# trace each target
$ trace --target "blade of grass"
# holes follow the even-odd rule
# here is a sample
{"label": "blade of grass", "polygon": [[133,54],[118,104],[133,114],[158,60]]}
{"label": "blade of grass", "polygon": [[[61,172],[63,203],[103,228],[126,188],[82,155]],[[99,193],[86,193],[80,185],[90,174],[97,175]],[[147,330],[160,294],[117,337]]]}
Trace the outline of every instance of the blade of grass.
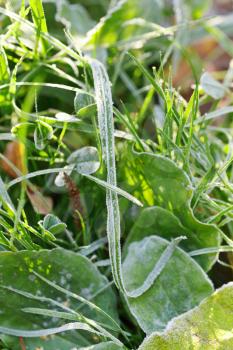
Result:
{"label": "blade of grass", "polygon": [[[37,296],[25,291],[19,290],[11,287],[5,286],[1,286],[1,287],[9,290],[18,294],[22,295],[27,298],[40,301],[41,302],[48,302],[63,309],[68,312],[59,313],[64,315],[65,314],[71,316],[66,319],[83,321],[80,323],[85,324],[93,329],[94,333],[97,331],[91,327],[93,327],[100,331],[102,335],[106,336],[111,339],[116,343],[121,344],[121,342],[119,341],[107,331],[99,324],[93,320],[86,317],[82,314],[68,307],[61,303],[60,303],[53,299],[41,296]],[[97,312],[99,311],[103,313],[109,320],[118,327],[113,330],[119,329],[123,334],[123,332],[117,323],[101,309],[99,307],[85,299],[73,293],[67,294],[67,290],[51,282],[50,285],[56,289],[70,296],[75,295],[79,301],[81,301],[86,304],[94,306]],[[46,283],[50,282],[50,281],[35,272],[33,273],[39,278],[40,278]],[[48,310],[47,316],[58,317],[50,313],[56,312],[56,310]],[[47,313],[39,313],[39,310],[37,314],[45,315]],[[59,287],[59,289],[54,287],[54,286]],[[44,311],[47,309],[43,309]]]}
{"label": "blade of grass", "polygon": [[189,252],[189,255],[192,256],[196,256],[206,254],[218,253],[223,252],[233,252],[233,246],[222,246],[218,247],[213,247],[200,249]]}
{"label": "blade of grass", "polygon": [[[132,291],[127,291],[124,284],[122,271],[121,248],[120,241],[121,237],[120,214],[117,193],[107,189],[106,197],[107,211],[107,232],[109,244],[109,252],[113,277],[115,283],[121,292],[130,297],[135,298],[143,294],[150,288],[169,260],[180,240],[180,239],[171,241],[168,246],[162,254],[160,259],[151,272],[147,277],[141,287]],[[113,106],[110,83],[107,73],[102,63],[94,59],[90,59],[90,64],[94,80],[94,85],[95,91],[101,142],[102,146],[103,157],[107,170],[107,183],[113,186],[117,186],[116,174],[115,155],[114,129],[113,114]],[[151,79],[150,74],[148,79]],[[163,92],[159,86],[160,90]]]}
{"label": "blade of grass", "polygon": [[44,41],[42,37],[41,38],[41,33],[48,33],[46,21],[44,13],[43,5],[41,0],[30,0],[29,2],[32,13],[32,15],[33,21],[36,27],[36,39],[34,53],[35,51],[35,57],[39,56],[38,55],[38,50],[40,41],[41,42],[43,50],[43,54],[45,55],[46,49]]}
{"label": "blade of grass", "polygon": [[59,327],[43,329],[39,330],[32,331],[26,330],[17,329],[2,327],[0,327],[0,332],[9,335],[19,337],[33,338],[36,337],[43,337],[60,333],[65,332],[71,330],[83,330],[88,331],[93,333],[97,333],[96,331],[94,332],[93,331],[90,327],[83,323],[77,322],[71,322],[73,323],[68,323],[63,325]]}
{"label": "blade of grass", "polygon": [[143,74],[148,80],[151,83],[155,90],[157,92],[164,102],[166,102],[166,97],[162,88],[160,85],[151,75],[144,67],[135,56],[130,53],[128,53],[129,57],[134,61]]}
{"label": "blade of grass", "polygon": [[[51,44],[58,49],[62,50],[65,53],[76,60],[80,63],[82,63],[83,59],[77,52],[73,50],[68,46],[62,43],[61,41],[54,37],[49,34],[50,33],[41,32],[41,36],[45,39]],[[15,13],[4,8],[0,7],[0,13],[20,23],[24,23],[25,24],[31,28],[36,32],[37,29],[33,23],[29,21]]]}
{"label": "blade of grass", "polygon": [[[16,178],[8,183],[7,188],[8,189],[16,184],[34,177],[55,173],[63,172],[66,171],[73,170],[73,165],[71,165],[66,167],[66,169],[62,168],[54,168],[41,170],[29,173],[25,175]],[[131,201],[139,206],[143,206],[141,202],[137,199],[125,191],[121,189],[116,186],[114,186],[107,182],[90,175],[86,175],[82,174],[84,176],[95,182],[108,190],[114,191],[115,192]]]}
{"label": "blade of grass", "polygon": [[79,295],[68,290],[49,280],[43,276],[38,273],[34,271],[33,272],[34,274],[43,281],[55,289],[66,295],[71,297],[90,307],[90,308],[95,310],[95,311],[100,313],[112,322],[112,323],[117,327],[115,328],[121,332],[123,332],[118,324],[104,311],[96,305],[95,304]]}

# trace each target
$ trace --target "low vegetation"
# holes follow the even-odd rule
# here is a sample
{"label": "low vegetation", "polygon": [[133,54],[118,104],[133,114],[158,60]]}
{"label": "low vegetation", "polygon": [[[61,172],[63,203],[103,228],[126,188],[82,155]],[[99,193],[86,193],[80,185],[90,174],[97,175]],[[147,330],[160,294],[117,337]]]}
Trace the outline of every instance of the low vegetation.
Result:
{"label": "low vegetation", "polygon": [[161,350],[233,350],[233,287],[232,280],[233,258],[233,169],[232,94],[233,74],[232,14],[222,5],[214,1],[106,0],[61,1],[47,0],[0,0],[0,116],[0,331],[0,348],[7,350],[116,350],[120,349]]}

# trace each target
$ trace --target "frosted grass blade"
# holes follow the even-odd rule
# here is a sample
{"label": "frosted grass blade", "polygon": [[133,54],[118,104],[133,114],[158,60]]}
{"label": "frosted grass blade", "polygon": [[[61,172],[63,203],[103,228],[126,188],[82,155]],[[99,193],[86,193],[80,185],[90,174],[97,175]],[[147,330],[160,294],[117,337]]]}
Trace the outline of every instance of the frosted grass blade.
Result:
{"label": "frosted grass blade", "polygon": [[[120,214],[118,200],[118,194],[111,189],[108,189],[106,194],[107,214],[107,231],[109,246],[109,252],[113,277],[115,283],[122,293],[123,293],[129,297],[135,298],[144,293],[150,288],[167,263],[180,240],[178,239],[172,241],[162,255],[158,262],[141,287],[130,292],[126,290],[124,283],[122,271],[121,246],[120,241],[121,237]],[[98,119],[99,128],[102,147],[103,159],[106,165],[107,171],[107,183],[111,186],[117,187],[116,173],[115,156],[114,127],[113,116],[113,106],[110,82],[106,71],[102,63],[94,59],[90,59],[90,64],[94,80],[94,84],[96,99]]]}
{"label": "frosted grass blade", "polygon": [[[96,60],[91,60],[90,63],[92,70],[94,81],[94,86],[96,95],[96,99],[98,116],[98,121],[102,146],[103,158],[107,168],[107,182],[111,185],[116,186],[117,184],[116,178],[115,155],[114,146],[115,148],[114,139],[113,108],[113,105],[110,84],[106,71],[103,65]],[[109,251],[113,276],[115,282],[119,289],[125,293],[121,267],[121,253],[120,240],[121,236],[120,219],[120,215],[117,194],[110,190],[107,190],[106,198],[107,210],[108,214],[107,221],[107,232],[109,243]]]}
{"label": "frosted grass blade", "polygon": [[79,301],[83,304],[87,305],[91,308],[100,313],[111,321],[116,327],[116,329],[117,329],[122,332],[121,328],[119,326],[112,317],[111,317],[103,310],[95,304],[91,302],[91,301],[64,288],[49,280],[43,276],[38,273],[34,271],[33,273],[39,278],[52,287],[68,296],[69,296]]}
{"label": "frosted grass blade", "polygon": [[[8,189],[13,186],[22,181],[27,180],[34,177],[55,173],[66,172],[72,171],[74,167],[73,164],[72,165],[68,165],[65,169],[63,168],[58,168],[46,169],[33,172],[30,173],[16,178],[8,183],[7,188]],[[107,182],[90,175],[86,175],[82,174],[84,176],[95,182],[108,190],[110,190],[117,194],[118,194],[126,198],[135,204],[139,206],[143,206],[141,202],[137,199],[123,190]],[[0,185],[1,187],[1,182]]]}
{"label": "frosted grass blade", "polygon": [[100,334],[99,333],[95,331],[93,332],[93,329],[87,325],[79,322],[71,322],[73,323],[68,323],[63,325],[63,326],[52,328],[38,330],[32,331],[16,329],[13,329],[5,327],[0,327],[0,332],[9,335],[20,337],[25,337],[29,338],[40,337],[51,335],[72,330],[85,330],[97,334],[95,333]]}

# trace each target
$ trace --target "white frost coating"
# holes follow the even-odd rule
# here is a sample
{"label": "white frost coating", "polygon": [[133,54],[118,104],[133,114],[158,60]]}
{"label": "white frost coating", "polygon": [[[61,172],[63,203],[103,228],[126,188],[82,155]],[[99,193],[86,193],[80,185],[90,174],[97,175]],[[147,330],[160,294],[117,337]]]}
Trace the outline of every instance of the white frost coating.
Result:
{"label": "white frost coating", "polygon": [[140,296],[146,292],[153,284],[155,280],[160,274],[168,261],[172,255],[176,246],[181,240],[187,238],[182,236],[178,237],[171,241],[171,244],[169,244],[160,257],[156,263],[153,269],[148,275],[147,277],[141,286],[130,293],[128,293],[129,296],[135,298]]}
{"label": "white frost coating", "polygon": [[[135,298],[146,292],[152,285],[167,263],[180,240],[173,240],[165,250],[152,271],[145,280],[142,286],[137,289],[130,292],[126,290],[123,279],[120,240],[121,236],[120,217],[118,198],[117,193],[108,188],[106,194],[107,214],[107,231],[109,246],[109,252],[113,277],[115,283],[120,290],[122,292],[129,297]],[[98,122],[102,147],[103,158],[106,164],[107,172],[107,183],[113,186],[117,186],[116,176],[115,155],[114,130],[113,113],[113,106],[110,82],[106,71],[102,63],[94,59],[89,59],[90,64],[94,80],[95,95],[98,115]]]}
{"label": "white frost coating", "polygon": [[[45,277],[34,271],[33,273],[40,279],[52,287],[66,295],[66,296],[69,300],[70,297],[75,299],[87,305],[98,312],[99,312],[108,318],[114,323],[118,326],[118,324],[104,311],[96,305],[87,299],[68,290],[58,285],[54,282],[51,281]],[[93,321],[96,328],[106,335],[106,336],[110,338],[115,342],[119,344],[121,344],[121,342],[119,341],[102,327],[98,325]],[[61,304],[60,303],[59,306],[64,309],[68,309],[65,305]],[[50,301],[55,304],[59,304],[52,299],[50,299]],[[23,292],[19,291],[18,291],[20,295]],[[36,297],[32,296],[33,300],[34,299]],[[89,320],[89,323],[92,322],[92,320]],[[25,293],[22,295],[28,294],[30,293]],[[42,298],[45,299],[49,299],[47,298]]]}
{"label": "white frost coating", "polygon": [[[207,300],[211,297],[218,294],[219,292],[224,290],[226,288],[233,288],[233,282],[229,282],[229,283],[222,286],[214,292],[208,297],[201,301],[200,304],[184,313],[171,319],[168,323],[166,327],[162,332],[158,332],[156,331],[145,337],[143,343],[139,346],[138,350],[145,350],[144,345],[144,344],[148,342],[156,336],[166,336],[167,333],[170,332],[177,327],[176,322],[184,320],[189,316],[193,315],[195,311],[198,311],[204,304],[205,306],[206,300]],[[180,332],[184,332],[183,326]]]}
{"label": "white frost coating", "polygon": [[98,150],[94,147],[90,146],[86,146],[79,149],[74,152],[68,157],[67,162],[70,164],[75,164],[76,171],[80,173],[80,174],[87,175],[91,174],[97,171],[100,165],[98,154]]}
{"label": "white frost coating", "polygon": [[81,289],[80,294],[85,298],[89,300],[91,300],[93,297],[95,289],[95,285],[92,283],[88,286],[90,287],[83,288]]}
{"label": "white frost coating", "polygon": [[[94,83],[98,116],[98,121],[102,146],[103,158],[106,164],[107,170],[107,182],[114,186],[117,186],[115,162],[114,139],[114,132],[112,98],[110,84],[106,71],[102,64],[96,60],[92,60],[90,62],[94,79]],[[119,289],[125,292],[122,275],[121,264],[121,259],[120,238],[121,234],[120,221],[120,215],[118,201],[118,197],[116,193],[110,190],[107,190],[106,201],[108,214],[107,223],[107,231],[109,243],[109,250],[114,280]]]}

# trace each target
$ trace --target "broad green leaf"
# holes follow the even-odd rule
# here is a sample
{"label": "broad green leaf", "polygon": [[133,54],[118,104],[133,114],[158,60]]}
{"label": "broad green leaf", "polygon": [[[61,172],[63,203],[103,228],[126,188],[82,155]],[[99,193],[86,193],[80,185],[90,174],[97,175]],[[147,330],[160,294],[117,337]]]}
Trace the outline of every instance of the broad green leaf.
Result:
{"label": "broad green leaf", "polygon": [[100,165],[99,157],[98,155],[98,151],[95,147],[87,146],[77,150],[70,155],[67,160],[68,164],[75,164],[75,166],[74,170],[75,170],[79,173],[85,175],[89,175],[97,171]]}
{"label": "broad green leaf", "polygon": [[150,10],[155,8],[154,0],[119,0],[114,3],[109,8],[106,14],[91,30],[87,32],[86,37],[83,41],[82,45],[89,47],[95,46],[95,48],[104,47],[108,47],[112,45],[125,45],[128,49],[133,41],[138,42],[141,46],[144,40],[139,36],[154,30],[154,35],[158,37],[167,33],[171,34],[171,29],[167,29],[149,22],[151,21],[155,22],[155,16],[157,20],[156,23],[159,23],[161,13],[158,6],[156,6],[156,11]]}
{"label": "broad green leaf", "polygon": [[208,72],[205,72],[201,77],[200,82],[201,86],[207,95],[208,95],[215,99],[219,99],[223,98],[223,97],[227,91],[226,87],[213,78]]}
{"label": "broad green leaf", "polygon": [[[152,207],[148,207],[141,210],[136,218],[135,222],[128,235],[124,247],[125,251],[129,244],[135,241],[139,241],[148,236],[155,235],[160,236],[168,240],[175,237],[184,236],[188,237],[188,233],[186,229],[182,225],[179,219],[171,212],[161,207],[154,206]],[[189,244],[189,239],[185,239],[181,244],[181,245],[185,246]]]}
{"label": "broad green leaf", "polygon": [[[117,42],[119,38],[120,31],[119,30],[124,21],[131,19],[137,13],[136,6],[131,7],[127,0],[119,0],[116,5],[109,9],[108,13],[102,18],[97,25],[88,32],[85,39],[84,44],[88,46],[93,45],[97,46],[102,44],[106,45],[110,45]],[[121,32],[123,29],[121,27]]]}
{"label": "broad green leaf", "polygon": [[[137,298],[127,298],[128,305],[131,312],[144,332],[149,334],[156,330],[162,330],[171,319],[199,304],[202,299],[211,294],[213,287],[208,277],[198,264],[191,258],[180,248],[176,248],[166,265],[150,288],[142,295]],[[128,248],[128,252],[123,264],[123,274],[127,290],[134,290],[143,284],[144,281],[149,275],[160,258],[165,249],[169,246],[169,242],[157,236],[149,236],[138,242],[131,243]]]}
{"label": "broad green leaf", "polygon": [[183,349],[202,350],[229,350],[233,349],[233,334],[232,330],[233,324],[233,284],[232,282],[224,286],[208,297],[197,307],[178,317],[173,319],[167,326],[164,332],[156,332],[147,338],[145,340],[139,348],[139,350],[179,350]]}
{"label": "broad green leaf", "polygon": [[[160,236],[169,240],[169,239],[181,236],[186,236],[187,239],[181,241],[180,245],[183,249],[187,251],[191,251],[201,249],[205,246],[209,246],[209,241],[207,235],[199,236],[187,227],[184,227],[178,217],[168,210],[161,207],[153,206],[141,210],[131,230],[130,231],[128,236],[124,245],[124,252],[125,252],[129,244],[134,241],[139,241],[147,236],[156,235]],[[200,256],[196,259],[201,262]]]}
{"label": "broad green leaf", "polygon": [[[56,316],[52,317],[36,315],[26,313],[22,309],[29,308],[49,309],[56,311],[60,304],[70,309],[77,310],[80,306],[82,314],[91,319],[102,323],[112,328],[116,327],[114,323],[104,313],[99,311],[97,305],[111,317],[116,320],[118,320],[115,305],[115,296],[110,287],[104,288],[108,283],[107,279],[101,275],[94,265],[86,258],[81,255],[61,249],[55,249],[50,251],[42,250],[38,252],[32,251],[23,251],[15,253],[5,252],[0,252],[0,283],[1,287],[0,302],[0,327],[6,327],[23,331],[53,328],[61,325],[59,320]],[[91,341],[86,332],[78,331],[74,333],[67,332],[64,338],[80,346],[85,346],[83,339],[84,336],[90,345]],[[82,298],[89,299],[97,306],[92,308],[81,302]],[[73,298],[71,292],[75,292],[81,299]],[[67,289],[67,293],[62,292],[62,288]],[[61,287],[55,288],[54,283]],[[46,278],[50,284],[41,277]],[[42,277],[39,276],[35,273],[39,273]]]}
{"label": "broad green leaf", "polygon": [[[183,170],[178,167],[173,161],[162,156],[146,153],[141,153],[136,156],[134,161],[141,172],[146,182],[146,186],[150,192],[150,198],[153,205],[159,206],[171,212],[178,219],[185,231],[178,232],[178,235],[184,234],[188,237],[187,242],[182,243],[191,250],[199,248],[218,247],[220,243],[220,230],[215,226],[202,223],[195,218],[190,206],[190,204],[193,194],[193,190],[189,179]],[[205,270],[209,270],[216,260],[217,254],[212,254],[198,257],[198,261]]]}
{"label": "broad green leaf", "polygon": [[76,4],[72,4],[70,3],[66,0],[56,1],[57,11],[56,16],[56,20],[61,22],[71,33],[74,37],[78,36],[82,36],[95,25],[95,22],[92,20],[87,11],[82,5],[78,3]]}

